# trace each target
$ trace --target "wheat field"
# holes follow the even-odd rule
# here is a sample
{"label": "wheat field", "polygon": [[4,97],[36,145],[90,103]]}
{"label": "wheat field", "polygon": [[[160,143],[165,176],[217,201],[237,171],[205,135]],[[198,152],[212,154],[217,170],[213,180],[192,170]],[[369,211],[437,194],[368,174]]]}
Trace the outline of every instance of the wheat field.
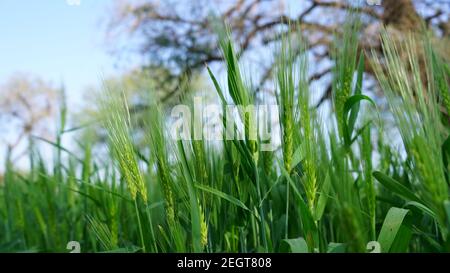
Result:
{"label": "wheat field", "polygon": [[[30,165],[28,171],[20,171],[7,160],[0,188],[0,252],[68,252],[67,246],[70,241],[78,242],[82,252],[237,252],[241,253],[290,252],[441,252],[450,252],[449,158],[450,154],[449,125],[446,113],[450,113],[449,87],[450,69],[435,50],[425,35],[406,35],[401,43],[391,39],[387,31],[382,34],[384,59],[369,52],[363,55],[358,46],[358,18],[352,15],[344,28],[343,35],[335,38],[331,117],[325,117],[312,105],[308,74],[307,47],[295,33],[283,37],[281,45],[273,51],[277,59],[274,75],[275,95],[278,112],[273,118],[279,121],[279,145],[273,149],[262,148],[268,140],[255,136],[255,121],[248,112],[238,110],[238,125],[230,123],[224,115],[219,117],[223,130],[242,131],[242,137],[212,141],[201,139],[174,139],[170,134],[167,110],[157,101],[150,99],[141,125],[143,135],[136,136],[133,116],[125,92],[105,88],[95,102],[104,115],[97,124],[106,132],[107,155],[99,160],[89,140],[79,143],[83,150],[76,154],[61,145],[67,131],[65,110],[61,111],[56,142],[46,142],[54,151],[53,161],[49,162],[31,147],[29,153]],[[223,107],[259,105],[270,98],[261,98],[255,93],[238,60],[234,44],[225,31],[219,34],[227,80],[223,83],[208,69],[213,94]],[[386,98],[393,125],[399,133],[400,148],[387,136],[386,122],[376,101],[364,91],[364,67],[369,60],[365,56],[371,57],[377,80]],[[193,111],[193,99],[187,96],[181,103]],[[421,65],[418,52],[424,56],[425,66]]]}

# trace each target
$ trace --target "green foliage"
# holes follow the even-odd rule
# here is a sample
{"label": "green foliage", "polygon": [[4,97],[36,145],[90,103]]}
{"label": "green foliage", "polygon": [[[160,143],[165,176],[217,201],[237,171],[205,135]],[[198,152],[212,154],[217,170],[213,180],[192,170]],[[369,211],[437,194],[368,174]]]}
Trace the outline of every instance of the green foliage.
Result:
{"label": "green foliage", "polygon": [[411,226],[410,222],[406,219],[409,212],[409,210],[402,209],[393,207],[388,212],[386,216],[378,238],[378,242],[380,243],[382,252],[406,252],[412,233],[411,230]]}
{"label": "green foliage", "polygon": [[[350,15],[343,36],[336,38],[336,44],[333,92],[334,106],[332,117],[337,126],[326,126],[318,111],[311,106],[308,78],[308,58],[303,42],[295,32],[285,36],[276,52],[276,97],[279,107],[280,135],[280,150],[264,151],[263,140],[251,136],[263,128],[254,125],[255,116],[244,108],[270,98],[257,99],[241,70],[233,44],[228,34],[219,35],[226,66],[226,86],[222,86],[208,67],[208,72],[223,109],[230,105],[243,106],[232,124],[225,114],[219,117],[224,131],[242,133],[242,138],[223,139],[217,142],[200,139],[173,139],[166,125],[169,119],[157,98],[147,97],[138,132],[129,107],[131,98],[119,89],[105,88],[98,101],[101,124],[107,135],[108,154],[96,158],[93,141],[86,136],[78,144],[78,153],[61,146],[66,135],[66,108],[62,108],[55,142],[35,137],[33,144],[49,145],[55,152],[55,160],[49,163],[42,158],[36,147],[31,146],[29,171],[20,171],[8,159],[0,186],[0,251],[67,252],[66,245],[69,241],[80,241],[82,252],[293,252],[311,253],[366,252],[375,240],[379,242],[382,252],[446,252],[450,250],[449,160],[448,124],[440,107],[445,108],[448,89],[448,65],[435,54],[431,45],[419,43],[420,39],[408,35],[402,46],[383,33],[383,45],[387,70],[374,63],[378,79],[385,93],[404,147],[398,149],[386,136],[375,102],[363,90],[365,59],[358,49],[357,36],[358,18]],[[426,66],[420,66],[417,51],[424,52]],[[191,97],[183,99],[189,109],[194,110]],[[191,122],[205,117],[195,116]]]}
{"label": "green foliage", "polygon": [[[427,207],[437,215],[435,219],[441,231],[443,238],[446,238],[447,232],[444,224],[446,218],[443,206],[444,201],[448,199],[448,184],[445,177],[446,169],[442,147],[446,139],[447,133],[442,122],[439,102],[437,98],[443,84],[439,77],[435,79],[437,84],[425,82],[433,80],[432,74],[436,74],[436,66],[427,66],[421,70],[419,56],[422,51],[427,61],[436,59],[431,50],[426,50],[428,45],[424,42],[419,42],[418,38],[411,35],[405,35],[405,41],[400,44],[390,38],[387,32],[383,32],[382,38],[388,70],[384,72],[378,62],[375,66],[378,78],[385,92],[402,138],[405,150],[408,156],[408,166],[405,166],[405,173],[412,179],[409,183],[410,190],[391,179],[381,178],[390,184],[395,186],[404,196]],[[413,200],[415,195],[419,199]]]}

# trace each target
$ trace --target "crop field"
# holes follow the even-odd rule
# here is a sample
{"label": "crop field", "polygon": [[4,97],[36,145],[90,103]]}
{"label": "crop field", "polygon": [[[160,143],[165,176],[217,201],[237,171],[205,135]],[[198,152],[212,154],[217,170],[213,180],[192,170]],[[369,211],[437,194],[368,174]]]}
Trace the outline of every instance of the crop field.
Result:
{"label": "crop field", "polygon": [[[360,17],[350,13],[341,35],[334,36],[332,55],[334,59],[329,113],[319,111],[312,102],[312,87],[308,81],[308,45],[295,30],[281,36],[279,45],[271,50],[276,61],[273,73],[274,94],[259,94],[254,91],[252,78],[239,58],[240,47],[230,34],[233,29],[221,28],[216,32],[224,61],[220,64],[225,77],[221,78],[207,65],[207,80],[211,85],[208,95],[216,103],[215,130],[204,130],[208,113],[195,114],[199,97],[187,95],[181,98],[178,107],[168,109],[150,94],[145,107],[136,118],[132,97],[122,89],[105,85],[95,96],[94,103],[99,115],[95,123],[105,136],[101,153],[87,134],[73,141],[76,149],[63,145],[68,133],[85,133],[90,126],[68,127],[67,106],[60,106],[54,141],[37,137],[32,139],[26,156],[29,163],[26,168],[18,168],[7,156],[0,184],[0,252],[118,252],[137,253],[206,252],[259,253],[446,252],[450,252],[450,145],[449,134],[450,92],[450,65],[435,47],[427,32],[403,35],[401,41],[392,37],[388,30],[382,28],[381,35],[383,57],[374,52],[365,52],[358,46]],[[373,68],[376,82],[382,87],[387,107],[381,110],[380,103],[365,91],[366,75],[364,68],[369,65]],[[36,145],[45,145],[52,150],[50,159],[38,150]],[[277,105],[276,109],[261,107],[268,104]],[[224,114],[235,106],[233,116]],[[395,139],[387,132],[396,132]],[[204,131],[211,133],[209,139]]]}

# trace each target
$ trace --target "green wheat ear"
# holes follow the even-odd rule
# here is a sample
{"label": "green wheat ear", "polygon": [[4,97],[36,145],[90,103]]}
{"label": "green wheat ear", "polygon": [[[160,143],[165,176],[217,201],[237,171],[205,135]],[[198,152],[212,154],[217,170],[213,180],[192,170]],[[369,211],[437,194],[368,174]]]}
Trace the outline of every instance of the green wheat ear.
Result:
{"label": "green wheat ear", "polygon": [[332,54],[335,60],[335,64],[333,68],[333,99],[336,116],[337,124],[340,136],[344,137],[344,106],[347,100],[352,93],[352,88],[353,78],[356,67],[358,48],[358,32],[360,29],[361,23],[360,19],[357,15],[350,13],[345,23],[342,36],[336,38],[335,47]]}
{"label": "green wheat ear", "polygon": [[87,218],[88,225],[89,229],[93,232],[100,243],[105,250],[110,250],[114,249],[118,245],[114,242],[112,234],[108,226],[95,218],[88,215]]}
{"label": "green wheat ear", "polygon": [[439,54],[431,45],[431,39],[428,38],[429,35],[427,35],[428,40],[430,42],[426,43],[425,47],[428,58],[426,58],[428,66],[431,76],[431,87],[437,91],[439,96],[446,111],[449,116],[450,114],[450,71],[449,64],[445,62],[443,58]]}
{"label": "green wheat ear", "polygon": [[202,247],[205,247],[208,243],[208,228],[205,217],[204,211],[201,205],[199,203],[200,217],[200,225],[201,243]]}
{"label": "green wheat ear", "polygon": [[131,119],[125,95],[122,91],[120,94],[117,90],[112,90],[105,86],[105,91],[100,100],[101,113],[104,115],[104,126],[107,131],[109,143],[109,148],[116,159],[121,173],[124,177],[133,200],[135,200],[138,194],[142,197],[143,201],[147,204],[147,191],[142,173],[141,173],[134,149],[134,145],[131,133]]}
{"label": "green wheat ear", "polygon": [[172,188],[172,178],[170,172],[168,149],[169,144],[166,138],[164,122],[161,110],[153,101],[148,110],[148,120],[147,125],[149,130],[146,136],[147,141],[150,147],[150,151],[153,159],[156,163],[156,170],[163,191],[167,218],[169,225],[174,225],[175,221],[175,207],[174,194]]}
{"label": "green wheat ear", "polygon": [[280,109],[279,113],[280,117],[282,133],[282,142],[284,166],[288,173],[290,173],[292,169],[292,162],[294,150],[294,127],[296,111],[294,104],[295,90],[295,65],[296,54],[293,48],[292,42],[289,37],[284,36],[282,39],[281,48],[277,60],[276,72],[277,80],[277,94],[276,98]]}
{"label": "green wheat ear", "polygon": [[[411,171],[415,181],[414,188],[418,190],[423,199],[423,203],[435,212],[437,216],[441,231],[446,234],[445,222],[446,217],[442,204],[448,197],[448,186],[446,181],[443,163],[442,146],[446,138],[441,120],[436,88],[431,88],[433,84],[425,84],[425,80],[433,80],[432,71],[433,67],[421,67],[419,58],[423,54],[428,61],[433,59],[432,50],[426,50],[427,45],[423,43],[426,39],[420,38],[410,33],[405,34],[404,42],[400,43],[391,37],[386,30],[382,30],[382,39],[385,61],[387,69],[383,71],[382,61],[376,58],[375,69],[377,77],[385,92],[390,108],[393,113],[404,143],[405,149],[414,166]],[[426,78],[422,75],[425,69]]]}

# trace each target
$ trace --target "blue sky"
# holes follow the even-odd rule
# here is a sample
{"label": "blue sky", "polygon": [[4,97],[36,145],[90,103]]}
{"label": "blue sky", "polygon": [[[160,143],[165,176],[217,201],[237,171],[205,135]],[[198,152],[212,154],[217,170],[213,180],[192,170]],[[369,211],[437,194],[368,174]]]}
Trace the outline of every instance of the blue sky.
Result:
{"label": "blue sky", "polygon": [[79,105],[82,97],[81,93],[87,85],[98,84],[101,75],[108,75],[114,72],[115,58],[107,53],[105,43],[105,31],[101,24],[108,18],[108,9],[113,2],[109,0],[80,0],[80,6],[69,5],[70,0],[42,0],[36,1],[14,0],[1,0],[0,8],[0,82],[3,82],[15,72],[22,72],[31,73],[57,85],[64,83],[72,105]]}
{"label": "blue sky", "polygon": [[[117,58],[107,53],[105,22],[111,15],[108,11],[114,2],[110,0],[80,0],[80,5],[69,5],[70,0],[0,0],[0,85],[17,72],[26,73],[39,77],[57,87],[64,83],[67,92],[69,111],[78,112],[83,103],[83,94],[88,86],[98,86],[101,82],[101,78],[121,73],[121,71],[115,68]],[[0,143],[0,173],[3,168],[4,155],[6,146]],[[133,66],[132,62],[125,65],[121,63],[122,69],[126,69],[127,65]],[[25,147],[20,146],[17,150],[22,151]]]}

